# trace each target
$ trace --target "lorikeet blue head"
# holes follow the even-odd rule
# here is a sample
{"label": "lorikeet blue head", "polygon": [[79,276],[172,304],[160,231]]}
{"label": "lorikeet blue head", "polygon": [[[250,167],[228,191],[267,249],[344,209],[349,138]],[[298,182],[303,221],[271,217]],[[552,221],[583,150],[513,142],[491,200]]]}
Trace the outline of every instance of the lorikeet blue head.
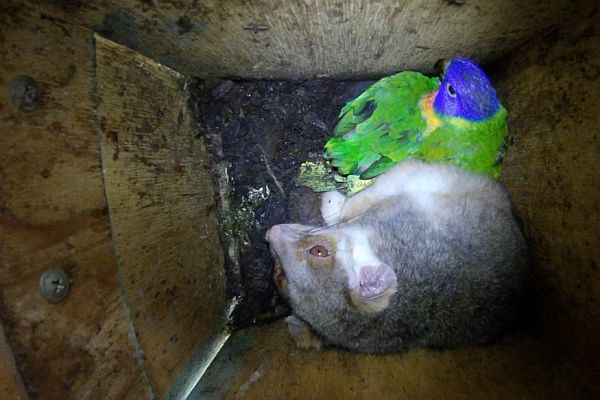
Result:
{"label": "lorikeet blue head", "polygon": [[484,71],[472,61],[464,58],[457,58],[450,61],[445,67],[441,79],[440,87],[433,104],[435,110],[439,115],[462,118],[471,121],[481,121],[495,114],[500,107],[500,104],[495,91]]}

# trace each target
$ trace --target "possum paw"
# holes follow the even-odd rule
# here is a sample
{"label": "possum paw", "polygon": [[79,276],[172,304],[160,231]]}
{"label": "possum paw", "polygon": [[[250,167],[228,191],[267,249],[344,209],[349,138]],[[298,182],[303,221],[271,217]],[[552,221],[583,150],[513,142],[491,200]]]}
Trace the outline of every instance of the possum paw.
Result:
{"label": "possum paw", "polygon": [[312,349],[320,350],[322,346],[322,342],[320,338],[314,333],[308,324],[293,315],[286,318],[286,322],[288,326],[288,330],[297,347],[305,349]]}

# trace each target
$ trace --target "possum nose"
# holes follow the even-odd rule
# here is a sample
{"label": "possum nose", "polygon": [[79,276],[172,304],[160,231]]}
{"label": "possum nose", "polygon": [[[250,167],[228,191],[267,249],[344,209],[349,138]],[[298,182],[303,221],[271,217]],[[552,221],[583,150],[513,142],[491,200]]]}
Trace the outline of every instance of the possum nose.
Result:
{"label": "possum nose", "polygon": [[271,227],[265,234],[265,238],[269,244],[274,245],[278,243],[289,243],[299,239],[302,234],[308,230],[306,226],[295,224],[279,224]]}
{"label": "possum nose", "polygon": [[276,241],[281,240],[287,238],[296,237],[298,233],[295,231],[298,230],[293,228],[297,225],[291,224],[280,224],[272,226],[266,233],[265,238],[271,245]]}
{"label": "possum nose", "polygon": [[265,238],[267,242],[272,243],[275,238],[279,236],[280,237],[282,233],[282,225],[275,225],[269,229],[266,233]]}

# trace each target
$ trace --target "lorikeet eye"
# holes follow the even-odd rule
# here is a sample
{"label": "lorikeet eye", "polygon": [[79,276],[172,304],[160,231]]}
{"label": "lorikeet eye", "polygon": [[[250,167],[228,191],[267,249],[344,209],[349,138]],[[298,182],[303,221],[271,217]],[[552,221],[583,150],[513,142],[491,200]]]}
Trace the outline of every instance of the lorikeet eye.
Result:
{"label": "lorikeet eye", "polygon": [[328,257],[329,255],[329,251],[325,246],[321,245],[315,245],[308,250],[309,254],[316,257]]}
{"label": "lorikeet eye", "polygon": [[449,82],[446,87],[447,92],[450,97],[455,98],[456,98],[456,92],[452,85]]}

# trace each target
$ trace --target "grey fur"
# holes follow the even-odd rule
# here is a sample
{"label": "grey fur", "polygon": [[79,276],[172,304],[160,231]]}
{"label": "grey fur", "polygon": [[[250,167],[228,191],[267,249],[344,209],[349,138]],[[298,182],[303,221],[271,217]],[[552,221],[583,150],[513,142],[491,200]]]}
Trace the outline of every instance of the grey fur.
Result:
{"label": "grey fur", "polygon": [[[389,196],[373,201],[373,192],[369,204],[363,212],[327,227],[315,228],[298,225],[278,225],[269,231],[267,238],[286,275],[288,283],[284,293],[297,317],[304,321],[329,344],[360,352],[381,353],[400,351],[413,347],[429,347],[448,348],[483,344],[496,340],[514,323],[525,291],[527,275],[527,260],[524,240],[513,216],[507,194],[499,183],[450,167],[418,163],[410,166],[428,172],[433,168],[451,186],[447,192],[434,195],[433,208],[425,209],[413,197],[403,194]],[[352,241],[349,235],[361,235],[378,259],[392,268],[397,276],[397,288],[384,311],[366,312],[357,308],[349,296],[347,264],[353,262],[350,256]],[[297,250],[299,241],[310,243],[315,236],[334,241],[344,254],[334,254],[334,269],[311,267]]]}

